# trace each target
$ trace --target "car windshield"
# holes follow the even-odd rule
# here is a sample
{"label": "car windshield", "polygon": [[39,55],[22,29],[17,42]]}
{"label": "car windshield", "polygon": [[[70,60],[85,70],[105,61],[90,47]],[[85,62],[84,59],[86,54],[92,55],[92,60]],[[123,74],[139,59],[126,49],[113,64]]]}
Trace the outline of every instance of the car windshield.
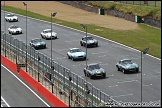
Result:
{"label": "car windshield", "polygon": [[85,39],[89,40],[93,40],[95,38],[91,37],[86,37]]}
{"label": "car windshield", "polygon": [[14,29],[19,27],[17,26],[12,26],[9,28],[14,28]]}
{"label": "car windshield", "polygon": [[81,52],[81,49],[72,49],[71,52],[73,53],[77,52]]}
{"label": "car windshield", "polygon": [[99,69],[100,69],[100,65],[98,64],[94,64],[96,65],[90,65],[89,68],[90,70]]}
{"label": "car windshield", "polygon": [[13,14],[8,14],[7,17],[13,17],[15,15]]}
{"label": "car windshield", "polygon": [[126,64],[132,64],[132,61],[130,60],[125,60],[121,63]]}
{"label": "car windshield", "polygon": [[42,42],[42,40],[40,39],[35,39],[33,42],[35,43]]}
{"label": "car windshield", "polygon": [[52,31],[50,30],[46,30],[45,33],[50,33]]}

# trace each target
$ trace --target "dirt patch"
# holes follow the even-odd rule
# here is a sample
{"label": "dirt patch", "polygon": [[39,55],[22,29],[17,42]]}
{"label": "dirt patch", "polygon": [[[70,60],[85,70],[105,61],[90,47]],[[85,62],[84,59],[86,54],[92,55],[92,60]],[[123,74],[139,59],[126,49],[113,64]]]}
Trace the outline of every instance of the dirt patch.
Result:
{"label": "dirt patch", "polygon": [[[51,17],[50,16],[52,12],[57,12],[57,14],[55,17],[55,18],[66,21],[78,23],[89,24],[93,24],[97,26],[104,27],[116,30],[127,30],[138,29],[138,25],[137,23],[126,20],[119,18],[111,16],[105,15],[101,15],[90,12],[85,11],[81,9],[76,8],[69,5],[64,4],[54,1],[6,1],[5,4],[7,6],[12,6],[17,8],[26,9],[23,4],[23,2],[27,3],[27,6],[28,10],[33,12],[41,14],[47,16]],[[1,4],[4,5],[4,1],[1,1]]]}

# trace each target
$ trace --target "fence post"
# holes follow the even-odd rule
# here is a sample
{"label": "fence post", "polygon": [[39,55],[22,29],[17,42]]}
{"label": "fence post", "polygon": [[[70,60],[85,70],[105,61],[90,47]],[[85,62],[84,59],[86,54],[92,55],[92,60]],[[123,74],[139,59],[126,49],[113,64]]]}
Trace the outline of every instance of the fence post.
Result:
{"label": "fence post", "polygon": [[38,59],[37,57],[38,61],[38,83],[39,81],[39,60],[40,62],[39,51],[38,54]]}

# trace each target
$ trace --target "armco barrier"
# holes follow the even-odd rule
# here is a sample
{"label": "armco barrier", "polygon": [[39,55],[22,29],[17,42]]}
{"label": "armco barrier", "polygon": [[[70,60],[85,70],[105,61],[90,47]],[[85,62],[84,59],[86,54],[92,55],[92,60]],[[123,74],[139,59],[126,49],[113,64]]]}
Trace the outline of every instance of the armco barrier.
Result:
{"label": "armco barrier", "polygon": [[7,68],[11,70],[15,73],[17,74],[17,69],[16,64],[8,59],[2,55],[1,56],[1,64],[2,64],[7,67]]}
{"label": "armco barrier", "polygon": [[26,82],[38,93],[42,96],[50,103],[55,107],[68,107],[67,105],[60,100],[44,87],[38,82],[29,75],[23,70],[20,68],[20,70],[19,74],[18,74],[16,66],[16,64],[8,59],[2,55],[1,56],[1,64],[2,64],[12,71],[13,72],[15,73],[20,77]]}

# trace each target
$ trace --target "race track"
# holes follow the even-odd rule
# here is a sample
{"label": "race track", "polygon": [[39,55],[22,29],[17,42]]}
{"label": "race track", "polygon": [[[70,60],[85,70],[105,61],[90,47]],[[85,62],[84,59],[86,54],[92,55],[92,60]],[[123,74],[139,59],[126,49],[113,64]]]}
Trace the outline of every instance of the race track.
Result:
{"label": "race track", "polygon": [[[124,74],[116,69],[115,65],[120,59],[129,58],[131,59],[139,65],[141,71],[141,52],[138,51],[111,41],[91,34],[87,34],[93,36],[97,39],[99,43],[99,47],[88,48],[88,57],[87,63],[100,63],[102,67],[106,70],[107,74],[107,78],[103,79],[99,78],[100,79],[91,79],[87,78],[87,80],[102,91],[109,95],[114,99],[118,101],[125,102],[141,102],[141,72],[133,74]],[[53,29],[58,35],[58,39],[52,40],[52,55],[53,59],[60,64],[68,68],[73,72],[84,78],[83,69],[85,67],[86,61],[72,61],[67,58],[67,52],[69,48],[76,47],[80,48],[84,51],[86,51],[85,47],[80,46],[80,40],[86,33],[66,27],[54,24],[53,25]],[[161,60],[147,54],[143,55],[142,62],[142,101],[144,102],[157,101],[161,100]],[[29,18],[28,17],[27,28],[27,42],[29,43],[31,39],[36,38],[41,38],[40,35],[41,31],[48,28],[51,28],[51,23]],[[8,33],[7,29],[10,25],[15,24],[21,27],[24,33],[20,35],[13,35],[13,37],[25,42],[26,30],[26,18],[18,15],[19,19],[19,22],[10,23],[6,21],[6,32]],[[44,40],[47,45],[47,49],[37,50],[50,57],[51,55],[51,40]],[[4,27],[4,13],[5,12],[1,11],[1,30],[5,30]]]}

